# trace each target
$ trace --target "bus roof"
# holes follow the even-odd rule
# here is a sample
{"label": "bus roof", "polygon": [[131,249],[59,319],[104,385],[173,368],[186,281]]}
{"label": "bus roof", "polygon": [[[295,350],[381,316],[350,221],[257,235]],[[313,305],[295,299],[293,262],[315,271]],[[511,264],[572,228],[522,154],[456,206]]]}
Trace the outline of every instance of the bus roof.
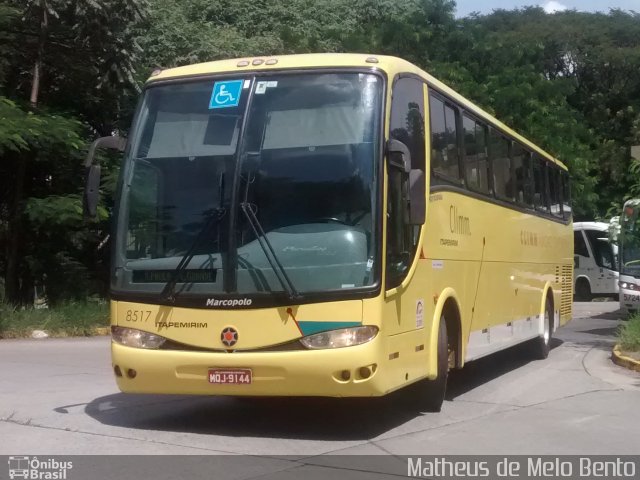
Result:
{"label": "bus roof", "polygon": [[[349,67],[372,68],[382,70],[391,78],[398,73],[413,73],[423,78],[431,85],[462,105],[469,111],[482,118],[555,164],[566,170],[566,166],[561,162],[543,150],[449,87],[426,72],[409,62],[397,57],[381,55],[345,53],[315,53],[311,54],[284,55],[249,57],[214,61],[162,70],[154,74],[148,79],[148,83],[177,78],[200,76],[220,73],[251,72],[275,70],[342,67]],[[270,64],[266,63],[271,60]]]}
{"label": "bus roof", "polygon": [[574,222],[573,225],[574,230],[583,230],[585,229],[603,231],[608,230],[610,225],[609,223],[601,222],[597,222]]}

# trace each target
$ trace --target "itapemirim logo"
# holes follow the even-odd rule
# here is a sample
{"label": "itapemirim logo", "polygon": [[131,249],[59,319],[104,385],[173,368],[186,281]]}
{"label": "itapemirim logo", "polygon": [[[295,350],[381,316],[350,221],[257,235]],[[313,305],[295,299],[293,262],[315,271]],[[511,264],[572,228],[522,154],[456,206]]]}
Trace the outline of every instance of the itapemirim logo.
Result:
{"label": "itapemirim logo", "polygon": [[9,476],[10,480],[19,479],[42,480],[67,480],[67,471],[73,469],[73,462],[69,461],[59,461],[53,458],[39,459],[35,455],[34,457],[26,456],[9,456],[8,460]]}

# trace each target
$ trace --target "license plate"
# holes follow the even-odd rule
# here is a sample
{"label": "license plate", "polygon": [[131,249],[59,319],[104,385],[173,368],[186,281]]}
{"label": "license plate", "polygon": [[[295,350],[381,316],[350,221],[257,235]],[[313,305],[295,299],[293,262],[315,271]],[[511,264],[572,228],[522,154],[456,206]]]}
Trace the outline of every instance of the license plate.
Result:
{"label": "license plate", "polygon": [[246,385],[252,383],[252,371],[249,369],[209,369],[208,374],[208,381],[212,384],[235,384]]}

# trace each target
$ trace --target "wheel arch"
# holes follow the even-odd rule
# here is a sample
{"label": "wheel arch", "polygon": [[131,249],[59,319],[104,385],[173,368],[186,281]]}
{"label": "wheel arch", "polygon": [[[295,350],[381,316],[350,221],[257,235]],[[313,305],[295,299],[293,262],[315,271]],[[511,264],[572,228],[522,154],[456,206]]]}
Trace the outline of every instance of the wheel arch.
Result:
{"label": "wheel arch", "polygon": [[448,287],[441,292],[437,300],[431,325],[429,359],[430,370],[428,378],[433,379],[437,373],[437,355],[438,333],[440,323],[442,316],[444,316],[447,328],[448,339],[449,345],[455,350],[455,367],[460,368],[463,364],[464,352],[461,310],[458,296],[452,288]]}
{"label": "wheel arch", "polygon": [[591,286],[591,282],[590,277],[584,274],[580,274],[574,278],[574,291],[575,293],[575,288],[580,281],[586,281],[589,286],[590,290],[592,290]]}

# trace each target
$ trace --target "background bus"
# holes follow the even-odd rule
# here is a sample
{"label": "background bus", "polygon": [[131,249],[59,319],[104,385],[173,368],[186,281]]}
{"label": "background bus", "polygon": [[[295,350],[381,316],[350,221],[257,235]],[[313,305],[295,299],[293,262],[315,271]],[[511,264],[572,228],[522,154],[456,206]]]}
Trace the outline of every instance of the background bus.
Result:
{"label": "background bus", "polygon": [[618,246],[610,240],[609,232],[610,224],[602,222],[575,222],[573,226],[574,230],[574,257],[575,299],[579,301],[588,301],[597,296],[608,296],[617,297],[619,292],[618,281],[619,274],[618,269]]}
{"label": "background bus", "polygon": [[[125,392],[230,395],[379,396],[407,386],[422,409],[440,410],[449,368],[526,341],[537,358],[547,357],[553,331],[571,318],[573,249],[568,173],[564,165],[416,66],[397,58],[351,54],[318,54],[220,61],[156,72],[147,84],[126,148],[116,221],[111,295],[112,355],[117,384]],[[95,209],[99,170],[88,157],[87,210]],[[118,140],[101,140],[116,147]]]}
{"label": "background bus", "polygon": [[620,231],[618,236],[620,248],[620,256],[619,297],[621,310],[625,313],[632,313],[636,311],[640,308],[640,225],[638,221],[640,205],[640,199],[630,199],[624,204],[620,220]]}

